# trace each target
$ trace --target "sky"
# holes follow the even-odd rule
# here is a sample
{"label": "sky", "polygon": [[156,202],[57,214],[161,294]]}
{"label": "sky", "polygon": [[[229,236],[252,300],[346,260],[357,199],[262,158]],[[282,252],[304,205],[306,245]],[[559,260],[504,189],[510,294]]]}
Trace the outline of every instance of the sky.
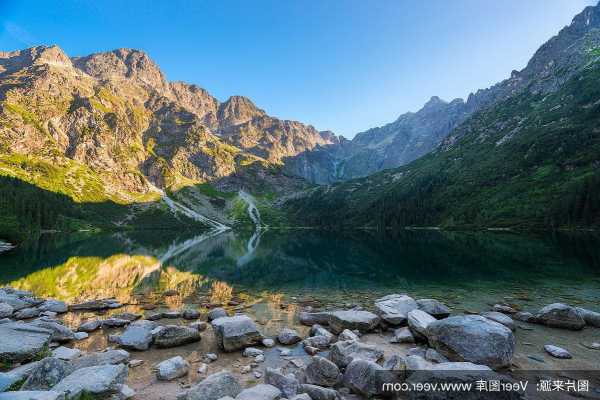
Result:
{"label": "sky", "polygon": [[126,47],[144,50],[159,65],[169,80],[180,80],[199,85],[222,101],[233,95],[245,95],[269,114],[280,118],[296,120],[349,137],[367,129],[394,121],[401,113],[417,110],[433,95],[449,100],[489,86],[508,77],[513,69],[522,69],[538,47],[569,23],[585,6],[595,4],[597,0],[258,0],[119,1],[49,0],[38,1],[0,0],[0,51],[10,51],[43,44],[57,44],[71,57]]}

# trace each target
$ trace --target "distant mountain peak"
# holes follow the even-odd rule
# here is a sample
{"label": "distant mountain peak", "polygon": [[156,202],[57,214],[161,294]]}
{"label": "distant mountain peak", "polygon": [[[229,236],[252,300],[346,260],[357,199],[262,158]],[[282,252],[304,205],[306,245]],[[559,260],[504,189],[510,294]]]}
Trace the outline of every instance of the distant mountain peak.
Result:
{"label": "distant mountain peak", "polygon": [[242,96],[231,96],[228,100],[221,104],[218,111],[218,119],[220,120],[223,127],[234,125],[238,125],[249,121],[258,116],[262,116],[266,115],[265,111],[257,107],[249,98]]}

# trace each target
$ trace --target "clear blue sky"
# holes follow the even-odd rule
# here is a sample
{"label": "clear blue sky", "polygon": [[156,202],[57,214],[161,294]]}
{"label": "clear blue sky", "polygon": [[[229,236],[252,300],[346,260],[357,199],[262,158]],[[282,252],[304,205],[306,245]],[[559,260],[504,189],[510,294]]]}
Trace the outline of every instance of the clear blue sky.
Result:
{"label": "clear blue sky", "polygon": [[512,69],[521,69],[539,46],[571,21],[572,17],[596,0],[349,0],[255,0],[167,1],[101,0],[20,1],[0,0],[0,50],[13,50],[40,44],[57,44],[72,56],[124,47],[143,49],[160,65],[169,80],[184,80],[204,87],[221,100],[236,94],[247,96],[271,115],[312,124],[320,130],[330,129],[349,137],[360,131],[393,121],[403,112],[416,110],[434,94],[446,99],[458,98],[508,77]]}

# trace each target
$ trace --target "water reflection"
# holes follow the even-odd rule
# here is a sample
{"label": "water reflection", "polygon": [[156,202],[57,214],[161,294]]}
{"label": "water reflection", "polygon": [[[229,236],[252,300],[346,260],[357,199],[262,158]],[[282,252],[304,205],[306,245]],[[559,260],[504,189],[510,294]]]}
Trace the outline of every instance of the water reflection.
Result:
{"label": "water reflection", "polygon": [[174,232],[135,232],[112,234],[49,235],[0,256],[0,283],[34,291],[38,295],[74,301],[98,297],[115,297],[123,302],[142,305],[156,302],[160,294],[173,289],[177,294],[163,299],[166,306],[175,307],[191,302],[198,303],[227,304],[237,296],[245,296],[242,301],[250,301],[252,297],[276,296],[282,293],[307,301],[317,298],[325,303],[338,301],[367,302],[379,294],[401,291],[425,295],[440,294],[450,302],[489,301],[488,297],[515,296],[535,302],[551,296],[561,296],[573,303],[598,303],[600,296],[600,242],[596,236],[584,235],[525,236],[503,233],[468,233],[425,231],[407,231],[384,237],[365,232],[346,236],[308,230],[296,231],[258,230],[254,232],[227,232],[216,235],[184,235]]}

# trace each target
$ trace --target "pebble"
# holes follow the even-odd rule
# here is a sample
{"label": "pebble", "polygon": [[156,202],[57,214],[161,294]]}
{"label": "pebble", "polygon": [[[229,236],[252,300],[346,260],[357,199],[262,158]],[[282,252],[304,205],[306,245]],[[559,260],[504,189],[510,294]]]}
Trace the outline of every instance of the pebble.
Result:
{"label": "pebble", "polygon": [[204,363],[201,363],[198,368],[197,372],[200,374],[204,374],[206,373],[208,368],[208,364]]}
{"label": "pebble", "polygon": [[240,373],[243,374],[247,374],[251,372],[252,368],[250,365],[247,365],[240,368]]}
{"label": "pebble", "polygon": [[204,357],[205,362],[210,363],[217,360],[218,358],[218,356],[214,353],[207,353]]}
{"label": "pebble", "polygon": [[253,374],[256,379],[260,379],[261,378],[263,374],[259,371],[254,371],[254,373]]}
{"label": "pebble", "polygon": [[265,361],[265,356],[262,354],[255,356],[255,360],[257,363],[261,363]]}
{"label": "pebble", "polygon": [[143,363],[144,365],[144,360],[134,359],[129,361],[129,366],[130,368],[134,368],[142,365]]}
{"label": "pebble", "polygon": [[545,345],[544,348],[545,351],[552,356],[559,359],[571,359],[572,357],[568,350],[565,349],[554,345]]}
{"label": "pebble", "polygon": [[85,339],[89,337],[89,334],[85,332],[76,332],[75,331],[74,336],[76,340],[81,340]]}
{"label": "pebble", "polygon": [[275,346],[275,342],[274,340],[269,338],[266,338],[262,340],[263,347],[264,346],[268,348],[271,348]]}

